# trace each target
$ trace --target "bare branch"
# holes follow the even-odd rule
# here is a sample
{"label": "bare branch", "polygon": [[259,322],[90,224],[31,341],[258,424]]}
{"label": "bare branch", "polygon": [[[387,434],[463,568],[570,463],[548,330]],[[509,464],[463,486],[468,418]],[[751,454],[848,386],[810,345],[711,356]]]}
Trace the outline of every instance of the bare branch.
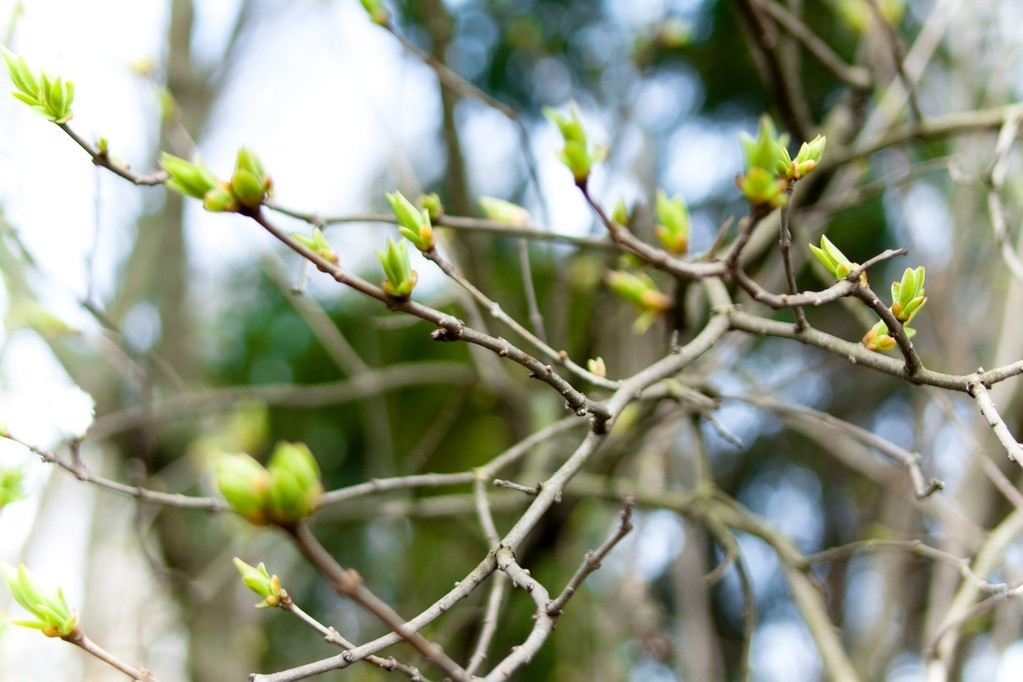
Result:
{"label": "bare branch", "polygon": [[584,560],[561,593],[553,600],[547,604],[546,609],[549,615],[556,617],[560,615],[568,601],[575,593],[589,575],[599,569],[603,560],[610,552],[633,528],[632,515],[635,505],[635,499],[627,495],[619,526],[616,531],[595,550],[587,551]]}
{"label": "bare branch", "polygon": [[1005,449],[1009,459],[1023,467],[1023,446],[1012,435],[993,401],[981,376],[984,368],[978,368],[979,373],[969,377],[968,392],[975,400],[981,413]]}

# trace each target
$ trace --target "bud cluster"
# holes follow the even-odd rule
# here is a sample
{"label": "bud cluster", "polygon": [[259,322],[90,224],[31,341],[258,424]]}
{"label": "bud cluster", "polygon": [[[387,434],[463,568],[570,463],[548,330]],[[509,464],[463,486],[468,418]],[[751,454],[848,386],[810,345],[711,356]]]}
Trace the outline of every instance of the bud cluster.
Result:
{"label": "bud cluster", "polygon": [[273,181],[265,172],[258,158],[250,149],[243,147],[237,153],[235,166],[230,182],[219,180],[198,158],[194,163],[164,152],[161,156],[160,165],[168,174],[167,186],[176,192],[202,200],[205,209],[212,212],[237,212],[256,211],[272,193]]}
{"label": "bud cluster", "polygon": [[76,612],[70,608],[60,588],[53,594],[48,594],[24,565],[20,565],[17,569],[0,561],[0,570],[15,600],[25,609],[34,616],[35,620],[13,620],[15,624],[41,631],[45,636],[65,638],[74,634],[78,628],[78,617]]}
{"label": "bud cluster", "polygon": [[639,273],[635,274],[623,271],[609,271],[606,276],[606,282],[613,291],[632,304],[640,314],[634,323],[633,330],[637,333],[643,333],[651,326],[656,317],[665,314],[672,306],[672,300],[660,290],[647,273]]}
{"label": "bud cluster", "polygon": [[319,467],[307,446],[301,443],[280,442],[276,447],[266,468],[246,453],[222,455],[216,466],[216,479],[218,487],[232,509],[238,514],[257,525],[273,524],[285,527],[292,527],[312,513],[318,505],[323,492]]}
{"label": "bud cluster", "polygon": [[324,259],[335,264],[339,264],[339,257],[327,241],[322,231],[319,227],[314,227],[312,236],[293,231],[291,235],[294,239],[308,248]]}
{"label": "bud cluster", "polygon": [[778,135],[771,119],[766,115],[761,118],[757,138],[743,134],[741,140],[746,161],[744,173],[737,178],[737,183],[750,205],[774,208],[787,204],[791,183],[802,178],[814,170],[821,161],[827,138],[819,134],[810,142],[803,142],[795,158],[791,157],[787,148],[788,134]]}
{"label": "bud cluster", "polygon": [[388,295],[400,300],[406,300],[410,298],[413,289],[418,281],[418,273],[412,269],[407,249],[408,241],[402,239],[399,243],[389,238],[386,250],[378,250],[377,255],[386,276],[381,286]]}
{"label": "bud cluster", "polygon": [[[915,269],[907,268],[902,277],[901,281],[893,282],[891,287],[892,305],[890,309],[895,318],[901,322],[907,337],[912,338],[917,331],[907,326],[927,301],[924,289],[925,271],[922,265]],[[862,341],[869,350],[876,351],[887,351],[896,345],[895,339],[890,336],[888,327],[883,321],[879,321],[867,332]]]}
{"label": "bud cluster", "polygon": [[71,107],[74,99],[75,89],[72,81],[65,81],[59,76],[55,78],[45,72],[33,70],[27,63],[24,58],[4,49],[4,60],[11,79],[17,90],[11,92],[14,97],[26,104],[35,112],[57,124],[64,124],[74,116]]}

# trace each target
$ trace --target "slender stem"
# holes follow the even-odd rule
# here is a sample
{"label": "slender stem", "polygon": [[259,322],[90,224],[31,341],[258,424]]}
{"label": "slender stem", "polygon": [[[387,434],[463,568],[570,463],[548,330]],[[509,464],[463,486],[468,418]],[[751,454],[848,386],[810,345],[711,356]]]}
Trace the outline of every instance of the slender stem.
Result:
{"label": "slender stem", "polygon": [[482,527],[489,546],[496,547],[500,541],[500,536],[496,528],[486,489],[486,480],[483,476],[478,476],[474,482],[474,499],[476,507],[477,515]]}
{"label": "slender stem", "polygon": [[65,638],[66,641],[79,647],[91,655],[130,677],[133,680],[141,682],[157,682],[156,678],[145,668],[136,668],[121,660],[88,638],[80,629],[76,629],[72,634]]}
{"label": "slender stem", "polygon": [[[1010,460],[1023,467],[1023,446],[1014,438],[1004,420],[999,413],[980,375],[976,374],[969,378],[968,392],[976,400],[979,410],[1004,448]],[[983,372],[982,367],[977,372]]]}
{"label": "slender stem", "polygon": [[610,413],[604,404],[590,399],[555,372],[552,366],[544,364],[502,338],[494,337],[466,326],[461,320],[440,311],[410,300],[402,301],[390,296],[383,290],[321,256],[293,238],[291,234],[269,221],[261,211],[255,211],[249,216],[288,247],[314,264],[317,268],[333,277],[337,281],[383,303],[392,309],[401,311],[432,323],[438,327],[432,337],[438,341],[464,341],[486,348],[531,370],[530,376],[550,385],[564,397],[569,407],[581,416],[591,413],[593,429],[600,431],[604,429]]}
{"label": "slender stem", "polygon": [[330,582],[335,592],[350,599],[377,618],[406,641],[453,680],[458,681],[467,679],[465,671],[447,655],[439,645],[429,642],[415,630],[407,627],[404,619],[366,587],[360,575],[353,570],[342,567],[323,547],[305,524],[300,524],[288,532],[301,552]]}
{"label": "slender stem", "polygon": [[779,26],[802,44],[817,61],[828,69],[837,77],[851,87],[861,90],[867,90],[873,85],[870,73],[863,67],[847,64],[834,52],[830,46],[780,3],[770,0],[757,0],[760,6],[777,22]]}
{"label": "slender stem", "polygon": [[543,353],[551,360],[560,364],[576,375],[597,386],[616,390],[620,383],[593,374],[570,359],[564,351],[557,351],[506,313],[499,304],[489,298],[456,269],[456,267],[435,250],[423,254],[433,262],[450,278],[470,294],[495,318],[507,325],[521,337]]}
{"label": "slender stem", "polygon": [[133,171],[128,164],[115,162],[106,153],[102,153],[95,147],[79,135],[67,123],[56,125],[85,151],[89,154],[94,164],[106,169],[136,185],[143,186],[152,186],[164,184],[168,178],[167,172],[161,171],[151,174],[139,174]]}
{"label": "slender stem", "polygon": [[[785,271],[789,294],[797,294],[796,280],[791,255],[791,235],[789,226],[790,216],[790,207],[786,205],[780,209],[780,231],[779,244]],[[795,325],[796,332],[803,331],[808,325],[802,306],[795,305],[794,310],[796,320]],[[791,197],[791,190],[788,195]]]}
{"label": "slender stem", "polygon": [[807,567],[844,558],[860,552],[867,552],[885,550],[904,550],[921,557],[948,564],[958,569],[963,578],[973,583],[978,590],[993,593],[1003,593],[1010,588],[1004,583],[991,583],[974,573],[970,566],[969,560],[928,545],[919,540],[896,540],[868,539],[834,547],[803,557]]}
{"label": "slender stem", "polygon": [[461,96],[475,99],[498,111],[512,121],[519,121],[519,115],[513,108],[503,103],[481,90],[458,74],[437,58],[421,50],[396,29],[390,22],[380,25],[386,30],[392,34],[402,45],[406,49],[434,71],[442,85]]}
{"label": "slender stem", "polygon": [[[353,649],[356,645],[340,635],[336,629],[324,625],[300,608],[288,595],[282,600],[280,607],[296,616],[300,620],[319,632],[326,641],[347,650]],[[393,657],[385,658],[374,655],[364,657],[365,661],[386,671],[398,671],[418,682],[429,682],[416,667],[400,663]]]}
{"label": "slender stem", "polygon": [[920,468],[920,455],[915,452],[910,452],[867,430],[821,411],[795,404],[784,402],[763,395],[738,396],[728,395],[724,399],[740,401],[778,413],[807,417],[818,421],[847,434],[880,452],[906,469],[912,482],[916,499],[924,499],[943,489],[945,483],[935,478],[926,479]]}
{"label": "slender stem", "polygon": [[209,497],[197,497],[174,493],[166,493],[149,489],[139,486],[131,486],[94,474],[79,458],[70,463],[54,453],[35,446],[9,434],[5,434],[0,437],[19,444],[41,458],[45,462],[56,465],[74,475],[77,479],[117,493],[131,496],[143,502],[182,509],[188,509],[212,512],[221,512],[229,510],[227,504],[221,500]]}
{"label": "slender stem", "polygon": [[497,572],[493,578],[493,582],[486,607],[478,640],[466,670],[467,674],[472,675],[477,671],[487,657],[487,651],[497,631],[498,617],[510,580],[505,572]]}
{"label": "slender stem", "polygon": [[597,549],[587,551],[583,561],[560,594],[546,605],[546,612],[552,616],[559,616],[567,603],[588,576],[600,568],[602,561],[621,540],[633,529],[632,516],[635,505],[635,497],[627,496],[625,502],[625,506],[621,514],[619,525],[615,532],[604,541]]}
{"label": "slender stem", "polygon": [[887,327],[889,335],[894,338],[905,359],[905,373],[908,377],[912,377],[923,370],[923,364],[901,321],[899,321],[888,307],[884,305],[878,297],[869,287],[863,286],[854,290],[853,295],[862,300],[880,317]]}

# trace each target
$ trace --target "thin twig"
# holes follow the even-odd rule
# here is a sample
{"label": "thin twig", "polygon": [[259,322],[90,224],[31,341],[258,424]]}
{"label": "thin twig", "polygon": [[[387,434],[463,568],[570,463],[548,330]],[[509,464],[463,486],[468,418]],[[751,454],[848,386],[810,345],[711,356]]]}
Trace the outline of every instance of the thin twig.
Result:
{"label": "thin twig", "polygon": [[[1008,458],[1023,467],[1023,446],[1014,438],[992,399],[980,374],[970,376],[968,392],[975,400],[981,413],[1006,451]],[[978,372],[983,374],[983,368],[979,368]]]}
{"label": "thin twig", "polygon": [[[791,254],[791,235],[789,224],[791,212],[787,204],[780,209],[779,246],[783,262],[789,294],[793,295],[797,293],[797,287]],[[801,306],[793,306],[796,320],[795,325],[796,332],[801,331],[808,326],[805,314]]]}
{"label": "thin twig", "polygon": [[342,567],[323,547],[305,524],[300,524],[288,532],[298,548],[331,584],[335,592],[350,599],[382,622],[456,682],[467,679],[465,671],[447,655],[439,645],[430,642],[415,630],[406,626],[406,621],[389,606],[367,588],[360,575],[353,570]]}
{"label": "thin twig", "polygon": [[723,399],[740,401],[778,413],[808,417],[818,421],[849,435],[880,452],[903,467],[909,474],[917,499],[924,499],[943,489],[945,483],[935,478],[926,479],[920,468],[920,454],[906,450],[864,428],[855,425],[824,412],[807,407],[777,400],[768,396],[754,395],[726,395]]}
{"label": "thin twig", "polygon": [[757,0],[760,5],[780,27],[801,43],[816,60],[828,69],[837,77],[851,87],[861,90],[869,90],[872,86],[871,74],[863,67],[847,64],[818,36],[786,8],[773,0]]}
{"label": "thin twig", "polygon": [[[335,628],[325,626],[299,607],[289,595],[283,598],[279,607],[291,613],[321,634],[327,642],[348,650],[355,648],[355,644],[341,636]],[[393,657],[383,658],[373,654],[361,659],[386,671],[398,671],[417,682],[429,682],[416,667],[400,663]]]}
{"label": "thin twig", "polygon": [[108,154],[102,153],[95,147],[80,136],[68,125],[68,124],[64,123],[57,126],[85,151],[89,154],[94,164],[107,169],[119,176],[138,186],[149,186],[162,185],[168,178],[167,172],[161,171],[151,174],[139,174],[133,171],[128,164],[113,161]]}
{"label": "thin twig", "polygon": [[476,508],[477,516],[480,522],[489,546],[496,548],[500,541],[500,536],[496,528],[486,489],[486,477],[477,474],[474,484],[474,499]]}
{"label": "thin twig", "polygon": [[[853,343],[811,328],[797,334],[789,324],[768,319],[733,309],[728,312],[732,328],[761,335],[793,339],[825,350],[854,364],[859,364],[896,377],[907,379],[913,384],[926,385],[967,393],[972,375],[954,375],[923,368],[912,374],[907,373],[905,362],[869,350],[861,343]],[[981,384],[990,385],[1023,374],[1023,360],[983,372],[979,375]]]}
{"label": "thin twig", "polygon": [[572,597],[588,576],[600,568],[602,561],[619,542],[633,529],[632,516],[635,505],[635,498],[627,495],[618,527],[615,532],[604,541],[597,549],[587,551],[582,563],[571,578],[562,592],[546,606],[546,610],[549,615],[556,617],[560,615],[568,601]]}
{"label": "thin twig", "polygon": [[917,92],[914,81],[909,77],[905,68],[905,51],[894,28],[886,19],[876,0],[866,0],[874,19],[875,25],[879,26],[890,51],[897,75],[905,88],[911,121],[917,124],[923,123],[924,119],[919,103]]}
{"label": "thin twig", "polygon": [[887,327],[889,335],[895,340],[898,347],[905,359],[905,373],[908,377],[912,377],[920,372],[923,368],[923,364],[905,329],[903,324],[868,286],[855,288],[853,295],[865,302],[882,320]]}
{"label": "thin twig", "polygon": [[531,377],[547,383],[566,399],[568,407],[581,416],[588,414],[593,416],[592,425],[595,430],[602,430],[611,414],[604,404],[590,399],[555,372],[551,365],[546,365],[505,340],[468,327],[459,319],[435,309],[410,300],[402,301],[390,296],[380,288],[326,259],[297,240],[289,233],[266,219],[262,212],[256,211],[249,216],[284,244],[339,282],[383,303],[389,307],[410,314],[438,326],[432,337],[438,341],[463,341],[486,348],[531,370]]}
{"label": "thin twig", "polygon": [[476,374],[462,363],[442,361],[405,363],[377,369],[337,382],[303,385],[288,383],[191,390],[169,397],[151,405],[130,407],[98,417],[89,434],[98,439],[144,424],[170,420],[231,409],[240,402],[254,400],[272,405],[285,404],[291,407],[311,407],[340,404],[391,391],[424,384],[444,384],[467,385],[475,379]]}
{"label": "thin twig", "polygon": [[1016,116],[1006,120],[999,133],[995,149],[993,162],[988,178],[989,187],[987,196],[988,208],[996,241],[1000,249],[1002,256],[1016,282],[1023,283],[1023,264],[1010,241],[1008,235],[1007,219],[1005,213],[1003,192],[1008,164],[1009,153],[1019,131],[1020,124],[1023,119],[1023,111],[1019,111]]}
{"label": "thin twig", "polygon": [[166,493],[138,486],[128,485],[94,474],[80,459],[76,462],[68,462],[56,454],[33,445],[9,434],[5,434],[0,437],[22,445],[38,456],[45,462],[56,465],[74,475],[78,480],[89,483],[108,490],[133,497],[142,502],[177,508],[214,512],[222,512],[230,509],[226,503],[216,498],[191,496],[175,493]]}
{"label": "thin twig", "polygon": [[128,676],[133,680],[140,682],[157,682],[156,678],[146,668],[136,668],[123,661],[88,638],[80,629],[76,628],[72,633],[63,639],[68,642],[77,646],[96,658]]}
{"label": "thin twig", "polygon": [[[614,252],[621,251],[621,246],[607,239],[584,236],[576,236],[555,232],[546,227],[531,224],[523,225],[513,225],[500,221],[452,215],[445,213],[432,222],[434,227],[443,227],[458,231],[473,233],[483,233],[504,237],[525,239],[530,241],[562,243],[580,248],[594,249]],[[300,211],[269,202],[266,208],[321,228],[330,226],[357,223],[385,223],[391,225],[398,224],[393,213],[363,213],[323,217],[316,214]]]}
{"label": "thin twig", "polygon": [[510,580],[505,572],[497,572],[493,577],[493,582],[484,613],[481,629],[477,642],[466,669],[467,674],[472,675],[477,671],[487,657],[487,652],[497,631],[498,617]]}
{"label": "thin twig", "polygon": [[580,188],[585,199],[607,230],[613,242],[622,246],[657,268],[678,276],[694,279],[722,276],[727,270],[726,264],[720,261],[702,262],[689,262],[673,257],[665,251],[649,245],[639,239],[624,227],[614,222],[600,204],[592,196],[584,183]]}
{"label": "thin twig", "polygon": [[549,346],[545,341],[527,329],[516,320],[505,312],[499,304],[491,299],[459,272],[454,265],[435,250],[423,254],[433,262],[452,280],[468,292],[494,318],[508,326],[522,338],[553,361],[563,366],[571,372],[592,384],[603,388],[616,389],[620,383],[593,374],[570,359],[564,351],[558,351]]}
{"label": "thin twig", "polygon": [[753,299],[774,309],[783,309],[803,307],[818,307],[851,295],[864,284],[859,279],[861,274],[877,264],[907,254],[907,249],[889,249],[871,258],[851,272],[849,276],[836,282],[825,290],[786,294],[774,294],[761,286],[740,268],[735,269],[733,275],[739,284]]}
{"label": "thin twig", "polygon": [[496,554],[499,569],[508,575],[513,587],[522,589],[528,593],[536,605],[532,628],[529,634],[521,644],[513,648],[512,652],[497,664],[493,670],[483,678],[485,682],[494,682],[511,679],[515,672],[530,661],[548,638],[554,629],[555,617],[548,612],[546,608],[550,601],[549,591],[527,571],[517,563],[514,553],[509,547],[501,546]]}
{"label": "thin twig", "polygon": [[503,479],[494,479],[493,484],[497,487],[504,488],[517,491],[535,497],[543,490],[543,482],[538,482],[532,486],[527,486]]}
{"label": "thin twig", "polygon": [[956,568],[964,579],[972,582],[978,590],[990,593],[1002,593],[1010,588],[1004,583],[991,583],[985,580],[972,571],[969,560],[928,545],[919,540],[897,540],[870,539],[848,543],[805,556],[804,560],[807,567],[844,558],[859,552],[867,552],[885,550],[904,550],[921,557],[948,564]]}
{"label": "thin twig", "polygon": [[461,96],[475,99],[494,109],[513,121],[519,121],[519,114],[511,107],[497,100],[462,77],[445,64],[433,56],[421,50],[401,33],[389,22],[380,25],[389,32],[401,43],[403,47],[434,71],[442,85]]}

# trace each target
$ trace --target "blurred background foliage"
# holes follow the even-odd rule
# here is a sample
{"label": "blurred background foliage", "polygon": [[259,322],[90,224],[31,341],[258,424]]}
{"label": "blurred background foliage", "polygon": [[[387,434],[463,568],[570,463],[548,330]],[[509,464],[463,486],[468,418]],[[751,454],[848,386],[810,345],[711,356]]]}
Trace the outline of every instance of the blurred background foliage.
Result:
{"label": "blurred background foliage", "polygon": [[[190,482],[192,492],[210,492],[207,465],[213,449],[244,449],[264,460],[278,439],[306,441],[320,462],[328,490],[386,476],[463,470],[477,466],[564,414],[557,396],[519,371],[481,360],[465,345],[433,342],[430,327],[320,283],[307,290],[362,363],[340,360],[301,312],[305,304],[289,288],[302,277],[294,258],[237,263],[218,280],[231,285],[211,293],[188,261],[180,199],[168,193],[165,203],[139,222],[139,240],[123,262],[123,289],[106,303],[116,330],[141,300],[159,311],[162,332],[149,349],[127,351],[144,375],[100,376],[67,347],[60,351],[73,377],[97,398],[101,416],[197,387],[335,384],[378,369],[427,362],[435,378],[316,406],[289,399],[264,403],[241,394],[167,420],[140,419],[113,434],[122,472],[153,482]],[[636,232],[645,237],[655,188],[686,195],[693,215],[695,251],[707,250],[721,226],[747,211],[732,181],[741,168],[738,138],[765,111],[790,130],[796,122],[761,77],[740,2],[693,0],[633,3],[626,0],[403,0],[392,4],[398,32],[491,95],[515,108],[530,139],[545,140],[543,108],[574,100],[611,155],[594,179],[608,206],[624,194],[634,209]],[[824,455],[821,436],[738,402],[726,401],[713,422],[659,403],[631,410],[587,472],[687,489],[698,481],[692,449],[705,442],[717,485],[788,533],[806,553],[880,533],[921,533],[918,518],[895,530],[888,512],[905,488],[882,488]],[[381,634],[376,622],[335,597],[282,541],[228,519],[153,510],[155,516],[154,570],[173,587],[187,626],[191,680],[214,682],[295,665],[333,653],[282,613],[252,613],[228,558],[265,561],[303,608],[357,642]],[[685,663],[694,640],[685,630],[685,557],[698,556],[697,574],[711,570],[724,556],[706,534],[670,511],[643,512],[637,539],[589,581],[558,622],[558,630],[520,679],[557,681],[698,679]],[[402,614],[418,614],[474,566],[487,549],[464,487],[390,493],[334,508],[313,526],[328,548]],[[731,338],[692,370],[692,381],[716,395],[749,391],[780,396],[883,434],[914,450],[931,451],[936,433],[917,433],[917,393],[893,378],[849,368],[843,360],[786,341]],[[707,311],[694,304],[677,330],[662,322],[641,338],[631,334],[632,311],[607,292],[601,273],[623,261],[613,253],[532,243],[528,252],[549,342],[580,362],[602,355],[613,377],[630,375],[697,331]],[[232,60],[256,48],[278,13],[317,13],[317,3],[242,2],[224,66],[209,70],[196,63],[195,7],[187,0],[171,1],[164,64],[156,73],[177,105],[162,123],[161,148],[171,147],[183,128],[204,148],[204,131],[216,121],[219,91],[233,83]],[[951,143],[933,142],[852,167],[857,187],[882,186],[831,209],[812,211],[839,169],[830,168],[806,182],[794,211],[797,252],[824,230],[856,262],[911,240],[889,180],[897,169],[948,155]],[[408,159],[423,191],[437,191],[452,214],[474,213],[480,180],[470,171],[493,162],[488,148],[467,143],[460,133],[493,115],[478,102],[447,92],[425,147],[440,151]],[[520,560],[546,585],[562,586],[588,548],[596,546],[613,526],[618,503],[567,496],[532,535]],[[816,672],[815,654],[790,600],[777,562],[758,540],[740,536],[755,588],[761,642],[784,641],[798,675]],[[451,232],[443,244],[481,287],[514,318],[528,320],[517,240]],[[792,1],[787,4],[847,62],[867,65],[882,81],[892,70],[849,3]],[[846,145],[855,122],[825,120],[838,102],[853,101],[846,114],[861,122],[871,110],[873,93],[853,93],[801,52],[797,74],[814,133],[827,128],[830,148]],[[570,184],[565,176],[535,174],[555,147],[521,140],[514,160],[499,168],[509,194],[543,222],[566,193],[538,188],[536,181]],[[874,574],[852,559],[839,559],[819,572],[853,650],[868,650],[871,637],[855,629],[873,617],[860,606]],[[739,679],[744,642],[741,592],[733,570],[708,593],[724,679]],[[915,643],[928,592],[923,587],[899,596],[903,633],[864,662],[872,679],[881,679]],[[459,661],[472,654],[487,591],[479,589],[465,606],[425,630]],[[530,484],[569,454],[577,431],[548,440],[504,478]],[[502,617],[490,658],[524,640],[531,626],[532,600],[515,591]],[[811,324],[848,339],[859,339],[866,326],[840,304],[809,311]],[[910,44],[932,3],[910,1],[894,28]],[[464,302],[448,284],[421,287],[425,298],[452,314],[465,315]],[[942,358],[941,322],[920,318],[924,358]],[[498,504],[498,526],[506,529],[527,500],[511,493]],[[750,265],[753,275],[777,282],[777,257],[766,249]],[[376,226],[351,236],[334,226],[327,238],[384,242],[385,227]],[[382,167],[373,181],[371,205],[394,187],[395,174]],[[330,679],[377,680],[389,675],[371,666],[357,666]],[[825,285],[812,268],[799,269],[801,289]],[[754,649],[754,663],[772,671],[771,654]],[[202,316],[204,297],[215,297],[217,315]],[[942,69],[956,58],[942,49],[933,68]],[[927,573],[927,566],[909,559],[906,571]],[[398,659],[415,660],[412,650],[398,646]],[[362,274],[375,282],[381,274],[368,264]],[[934,181],[939,193],[953,192],[943,178]],[[902,260],[875,281],[892,278]]]}

